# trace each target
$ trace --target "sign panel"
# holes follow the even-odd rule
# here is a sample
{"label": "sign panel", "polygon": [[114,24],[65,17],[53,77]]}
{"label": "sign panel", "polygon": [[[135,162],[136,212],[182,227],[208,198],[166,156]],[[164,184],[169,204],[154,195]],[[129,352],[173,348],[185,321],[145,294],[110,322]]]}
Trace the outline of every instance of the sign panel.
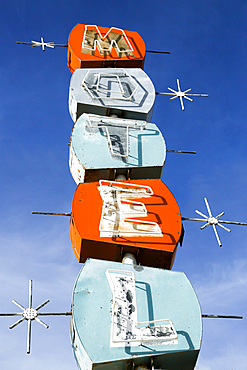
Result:
{"label": "sign panel", "polygon": [[71,337],[72,347],[80,369],[98,369],[102,370],[133,369],[139,364],[151,369],[151,360],[155,369],[164,369],[181,370],[181,363],[184,369],[193,370],[200,349],[202,332],[202,322],[200,306],[192,286],[185,273],[141,266],[92,259],[88,259],[77,277],[73,293],[72,304]]}
{"label": "sign panel", "polygon": [[93,25],[77,24],[72,30],[69,36],[68,43],[68,55],[67,60],[69,69],[73,73],[78,68],[125,67],[143,68],[146,49],[144,41],[138,33],[134,31],[128,31],[113,27],[109,28],[105,27],[100,27]]}
{"label": "sign panel", "polygon": [[171,269],[174,260],[177,246],[182,234],[182,222],[179,207],[173,195],[163,182],[158,179],[132,180],[121,182],[103,180],[99,182],[79,184],[73,197],[70,230],[70,235],[73,250],[79,262],[84,262],[88,258],[97,258],[105,260],[121,261],[124,254],[128,252],[133,253],[140,264],[150,266]]}
{"label": "sign panel", "polygon": [[152,117],[153,108],[155,99],[155,90],[151,80],[143,70],[138,68],[109,68],[105,69],[101,68],[93,69],[77,69],[71,78],[69,93],[69,111],[74,122],[84,113],[89,113],[107,116],[114,114],[122,118],[144,120],[150,122]]}
{"label": "sign panel", "polygon": [[151,178],[159,178],[161,177],[166,156],[166,147],[164,139],[158,128],[155,124],[142,121],[100,116],[89,114],[83,114],[76,122],[72,130],[70,142],[69,161],[69,165],[72,176],[76,183],[97,181],[103,178],[113,180],[117,175],[121,174],[130,179]]}

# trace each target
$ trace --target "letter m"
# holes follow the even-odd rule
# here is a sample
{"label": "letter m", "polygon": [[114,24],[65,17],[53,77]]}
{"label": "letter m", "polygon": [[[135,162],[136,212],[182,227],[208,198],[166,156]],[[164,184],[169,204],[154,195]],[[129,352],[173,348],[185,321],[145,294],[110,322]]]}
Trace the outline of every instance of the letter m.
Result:
{"label": "letter m", "polygon": [[104,34],[101,33],[97,25],[85,25],[85,29],[82,44],[82,52],[93,55],[97,48],[101,54],[108,55],[111,53],[113,46],[114,46],[119,58],[126,55],[130,56],[134,56],[133,52],[133,48],[124,30],[118,28],[112,27]]}

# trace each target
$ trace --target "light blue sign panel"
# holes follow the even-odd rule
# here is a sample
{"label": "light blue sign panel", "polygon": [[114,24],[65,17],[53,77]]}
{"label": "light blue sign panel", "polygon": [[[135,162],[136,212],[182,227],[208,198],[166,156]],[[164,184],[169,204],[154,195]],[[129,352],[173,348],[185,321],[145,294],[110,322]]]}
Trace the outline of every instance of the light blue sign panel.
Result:
{"label": "light blue sign panel", "polygon": [[88,259],[79,274],[73,292],[71,328],[71,339],[75,357],[80,369],[85,370],[98,369],[105,370],[132,369],[138,365],[144,365],[151,369],[152,362],[155,369],[179,370],[183,369],[190,370],[194,369],[200,348],[202,332],[202,323],[200,306],[193,288],[184,273],[146,267],[129,265],[121,263]]}
{"label": "light blue sign panel", "polygon": [[71,173],[76,183],[92,181],[97,181],[102,178],[105,179],[114,180],[117,175],[121,174],[130,179],[161,178],[163,167],[166,156],[166,148],[164,138],[156,125],[152,123],[148,123],[144,121],[124,119],[85,114],[83,114],[76,122],[72,130],[70,146],[70,155],[69,164]]}
{"label": "light blue sign panel", "polygon": [[151,80],[145,72],[139,68],[96,68],[92,69],[76,69],[71,78],[69,93],[69,111],[74,122],[84,113],[89,113],[109,116],[113,114],[123,118],[144,120],[150,122],[152,117],[153,108],[155,99],[155,90]]}

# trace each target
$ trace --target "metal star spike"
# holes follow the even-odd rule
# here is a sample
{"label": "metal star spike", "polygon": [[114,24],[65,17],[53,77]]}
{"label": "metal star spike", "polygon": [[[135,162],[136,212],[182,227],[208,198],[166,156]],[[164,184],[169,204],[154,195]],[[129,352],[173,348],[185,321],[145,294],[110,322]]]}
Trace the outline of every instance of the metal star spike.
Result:
{"label": "metal star spike", "polygon": [[229,232],[231,232],[231,230],[220,224],[223,224],[221,223],[229,224],[242,225],[247,226],[247,223],[228,221],[218,219],[225,214],[222,212],[215,217],[213,216],[208,202],[206,196],[204,199],[209,216],[208,214],[208,216],[204,214],[197,210],[195,210],[195,212],[203,217],[203,219],[191,218],[186,218],[182,217],[182,220],[198,221],[202,221],[206,222],[200,229],[202,230],[208,226],[210,225],[212,226],[217,240],[220,247],[222,247],[222,244],[217,231],[216,226],[218,226],[225,230]]}
{"label": "metal star spike", "polygon": [[71,312],[59,313],[39,313],[38,310],[45,306],[51,300],[47,300],[36,308],[37,309],[32,308],[32,280],[29,280],[29,307],[27,308],[24,307],[20,304],[14,300],[11,301],[23,311],[20,313],[0,313],[0,316],[21,316],[23,317],[9,327],[9,329],[12,329],[25,320],[29,321],[28,322],[27,343],[27,354],[30,354],[31,338],[31,324],[33,320],[37,321],[40,324],[46,328],[50,327],[40,320],[37,316],[42,315],[71,315]]}
{"label": "metal star spike", "polygon": [[183,100],[184,98],[192,102],[193,102],[193,98],[192,100],[189,96],[198,97],[208,97],[208,94],[188,94],[189,91],[191,91],[191,88],[184,91],[181,91],[179,79],[177,79],[178,92],[174,90],[169,87],[167,88],[172,92],[170,93],[162,93],[156,92],[156,95],[173,95],[173,97],[169,99],[171,100],[175,100],[173,99],[178,98],[180,99],[181,107],[183,111],[185,110]]}
{"label": "metal star spike", "polygon": [[43,51],[45,51],[45,47],[53,48],[54,49],[56,47],[66,47],[69,45],[58,44],[54,44],[54,42],[44,42],[44,40],[41,36],[41,42],[36,41],[26,42],[16,42],[16,44],[32,45],[30,46],[35,47],[41,47]]}
{"label": "metal star spike", "polygon": [[43,51],[45,51],[45,47],[55,48],[54,47],[54,43],[50,42],[44,42],[43,38],[41,36],[41,42],[33,41],[31,41],[32,45],[32,47],[37,47],[41,46]]}

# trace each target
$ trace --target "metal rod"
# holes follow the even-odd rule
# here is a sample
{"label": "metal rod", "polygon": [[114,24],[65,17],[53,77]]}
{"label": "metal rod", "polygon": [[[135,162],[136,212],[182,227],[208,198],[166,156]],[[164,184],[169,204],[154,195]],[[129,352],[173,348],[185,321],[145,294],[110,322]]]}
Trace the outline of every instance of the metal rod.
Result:
{"label": "metal rod", "polygon": [[17,40],[16,44],[23,44],[28,45],[32,45],[32,43],[30,42],[18,42]]}
{"label": "metal rod", "polygon": [[32,307],[32,280],[29,280],[29,309],[33,308]]}
{"label": "metal rod", "polygon": [[229,232],[230,232],[232,231],[219,223],[216,225],[218,226]]}
{"label": "metal rod", "polygon": [[172,54],[170,52],[164,51],[158,51],[150,50],[146,50],[146,52],[150,53],[154,53],[167,54]]}
{"label": "metal rod", "polygon": [[192,154],[196,154],[196,151],[190,151],[176,150],[165,150],[168,152],[179,153]]}
{"label": "metal rod", "polygon": [[222,247],[222,245],[221,241],[219,237],[219,235],[216,228],[215,224],[212,225],[212,226],[217,240],[220,247]]}
{"label": "metal rod", "polygon": [[224,212],[222,212],[215,217],[217,219],[226,213]]}
{"label": "metal rod", "polygon": [[31,319],[29,319],[28,322],[28,327],[27,342],[27,354],[30,354],[31,338]]}
{"label": "metal rod", "polygon": [[60,313],[62,312],[55,313],[57,312],[51,313],[38,313],[38,316],[42,316],[55,315],[63,315],[67,316],[72,315],[72,312],[71,311],[69,312]]}
{"label": "metal rod", "polygon": [[22,313],[0,313],[0,317],[3,316],[22,316]]}
{"label": "metal rod", "polygon": [[209,204],[206,197],[204,199],[206,206],[207,209],[210,217],[213,217],[211,211]]}
{"label": "metal rod", "polygon": [[202,230],[211,224],[208,222],[207,223],[203,225],[200,229]]}
{"label": "metal rod", "polygon": [[186,93],[187,96],[191,96],[202,97],[207,97],[210,95],[206,94],[188,94]]}
{"label": "metal rod", "polygon": [[205,222],[207,220],[205,219],[190,218],[182,217],[182,220],[199,221]]}
{"label": "metal rod", "polygon": [[205,318],[221,318],[236,319],[243,319],[243,316],[234,316],[230,315],[232,316],[226,315],[212,315],[202,314],[202,317]]}
{"label": "metal rod", "polygon": [[53,44],[54,47],[68,47],[68,44]]}
{"label": "metal rod", "polygon": [[32,214],[47,215],[52,215],[67,216],[71,216],[71,213],[61,213],[45,212],[36,212],[32,211]]}
{"label": "metal rod", "polygon": [[240,225],[247,226],[247,223],[240,222],[236,222],[230,221],[219,220],[219,223],[223,223],[230,224]]}
{"label": "metal rod", "polygon": [[9,329],[12,329],[25,320],[24,316],[23,318],[22,318],[10,326]]}
{"label": "metal rod", "polygon": [[47,329],[50,327],[42,321],[36,317],[35,316],[35,321],[36,321],[46,328]]}
{"label": "metal rod", "polygon": [[208,216],[197,210],[195,210],[196,213],[200,215],[206,219],[208,218]]}
{"label": "metal rod", "polygon": [[14,300],[11,301],[17,306],[24,311],[25,309],[23,306],[16,301]]}
{"label": "metal rod", "polygon": [[183,111],[185,110],[182,97],[180,95],[179,100],[180,98],[181,107]]}
{"label": "metal rod", "polygon": [[[174,95],[170,93],[160,92],[155,92],[156,95]],[[177,97],[177,96],[176,95],[176,97]],[[175,98],[175,97],[174,96],[174,98]]]}
{"label": "metal rod", "polygon": [[49,298],[48,300],[47,300],[36,308],[36,312],[37,311],[41,308],[45,306],[46,304],[50,302]]}

